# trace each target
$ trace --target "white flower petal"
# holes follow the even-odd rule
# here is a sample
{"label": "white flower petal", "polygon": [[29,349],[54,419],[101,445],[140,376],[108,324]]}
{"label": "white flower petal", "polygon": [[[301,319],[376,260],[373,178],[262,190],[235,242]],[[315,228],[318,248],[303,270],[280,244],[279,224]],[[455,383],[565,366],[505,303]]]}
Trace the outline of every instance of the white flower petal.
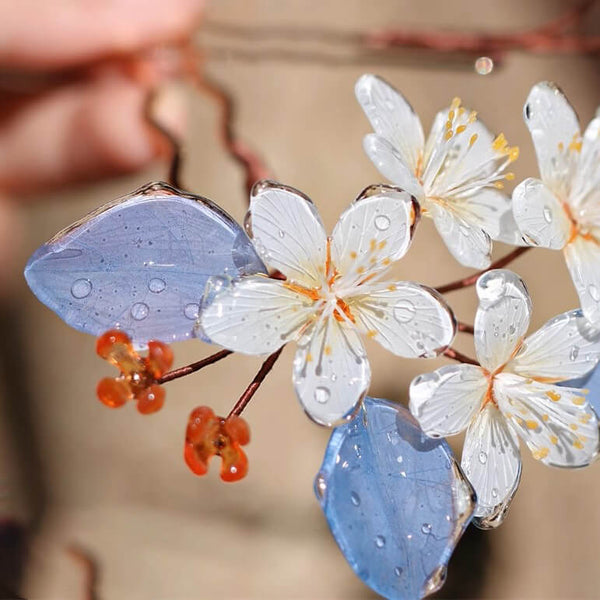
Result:
{"label": "white flower petal", "polygon": [[424,146],[424,137],[421,123],[418,116],[404,97],[390,85],[382,79],[374,75],[366,74],[359,78],[355,86],[355,93],[358,101],[363,109],[375,132],[386,139],[397,149],[405,163],[410,167],[413,173],[416,171]]}
{"label": "white flower petal", "polygon": [[525,340],[521,349],[514,359],[507,365],[506,369],[521,376],[539,378],[549,382],[563,381],[582,377],[596,366],[600,358],[600,329],[593,329],[580,310],[574,310],[556,316]]}
{"label": "white flower petal", "polygon": [[481,365],[490,371],[494,371],[509,360],[511,356],[523,339],[529,326],[531,311],[531,301],[524,283],[517,275],[510,271],[498,269],[487,272],[478,279],[476,289],[479,299],[479,305],[476,315],[474,326],[475,333],[474,338],[477,357]]}
{"label": "white flower petal", "polygon": [[287,342],[295,338],[301,328],[314,312],[314,302],[307,297],[288,288],[284,282],[263,277],[250,276],[232,282],[230,286],[217,294],[201,313],[201,327],[208,338],[215,343],[230,349],[248,354],[263,354],[273,352]]}
{"label": "white flower petal", "polygon": [[595,238],[587,239],[582,236],[578,236],[564,248],[565,259],[579,297],[584,316],[596,327],[600,326],[600,243]]}
{"label": "white flower petal", "polygon": [[539,179],[529,178],[519,184],[513,192],[513,210],[516,222],[526,240],[533,245],[553,249],[562,249],[570,238],[571,224],[569,217],[555,194]]}
{"label": "white flower petal", "polygon": [[555,192],[564,190],[571,176],[571,162],[569,158],[569,145],[579,137],[579,124],[576,114],[561,90],[554,84],[550,82],[541,82],[533,86],[524,106],[524,120],[531,134],[536,153],[542,180]]}
{"label": "white flower petal", "polygon": [[433,290],[412,282],[400,282],[392,284],[374,284],[362,295],[345,298],[361,329],[367,336],[378,342],[385,348],[396,355],[409,358],[429,358],[439,355],[451,343],[456,331],[456,324],[453,314],[441,296]]}
{"label": "white flower petal", "polygon": [[331,317],[321,317],[302,337],[299,341],[293,369],[293,380],[297,396],[309,417],[317,423],[326,426],[333,426],[353,417],[366,393],[370,382],[370,366],[365,354],[361,340],[355,329]]}
{"label": "white flower petal", "polygon": [[423,184],[427,196],[433,199],[440,198],[452,202],[474,196],[484,189],[502,188],[505,170],[518,156],[518,148],[509,147],[503,135],[496,137],[476,118],[474,112],[460,106],[460,99],[456,98],[452,105],[437,114],[429,137],[427,141],[424,159]]}
{"label": "white flower petal", "polygon": [[498,527],[506,515],[511,501],[519,485],[521,470],[521,460],[516,435],[494,404],[490,402],[484,406],[468,428],[462,454],[461,467],[474,488],[477,496],[477,506],[475,512],[475,521],[478,526],[485,528]]}
{"label": "white flower petal", "polygon": [[508,373],[500,373],[494,379],[494,395],[504,416],[510,420],[518,434],[528,446],[535,458],[548,465],[563,467],[578,467],[587,465],[597,456],[599,439],[597,419],[581,390],[545,384]]}
{"label": "white flower petal", "polygon": [[467,428],[475,413],[482,405],[488,386],[488,381],[480,367],[466,364],[462,365],[448,365],[429,373],[418,376],[410,384],[410,410],[425,433],[432,437],[445,437],[457,434]]}
{"label": "white flower petal", "polygon": [[569,199],[570,203],[576,211],[579,220],[588,225],[594,224],[596,228],[600,226],[600,116],[596,116],[589,124],[584,134],[577,169],[572,186]]}
{"label": "white flower petal", "polygon": [[491,261],[491,238],[481,227],[466,219],[463,214],[450,205],[442,206],[428,202],[427,206],[433,218],[437,230],[455,259],[465,266],[481,269],[488,267]]}
{"label": "white flower petal", "polygon": [[408,249],[419,214],[418,204],[412,196],[399,188],[381,184],[367,187],[357,199],[341,216],[332,234],[331,258],[340,275],[335,287],[341,290],[368,277],[387,269],[390,263],[401,258]]}
{"label": "white flower petal", "polygon": [[422,199],[424,193],[422,185],[418,181],[414,174],[414,172],[406,163],[396,148],[387,139],[376,134],[367,134],[363,141],[363,147],[367,155],[382,175],[387,179],[400,186],[418,199]]}
{"label": "white flower petal", "polygon": [[271,181],[259,181],[252,190],[250,209],[246,218],[247,229],[264,261],[269,267],[280,270],[290,280],[307,287],[319,287],[323,282],[327,251],[327,236],[317,211],[310,199],[297,190]]}

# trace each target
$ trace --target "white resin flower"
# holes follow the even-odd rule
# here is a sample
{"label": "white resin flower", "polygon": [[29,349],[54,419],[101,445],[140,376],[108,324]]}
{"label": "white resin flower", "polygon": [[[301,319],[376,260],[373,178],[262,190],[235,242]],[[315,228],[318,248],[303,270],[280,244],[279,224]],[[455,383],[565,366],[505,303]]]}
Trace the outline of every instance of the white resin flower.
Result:
{"label": "white resin flower", "polygon": [[419,117],[401,94],[382,79],[373,75],[364,75],[356,82],[356,96],[375,131],[364,138],[364,149],[381,174],[416,197],[424,215],[433,218],[436,227],[453,256],[463,265],[480,269],[489,266],[493,239],[516,245],[521,244],[521,236],[514,222],[509,198],[502,190],[504,186],[503,179],[512,180],[515,174],[504,171],[519,155],[518,147],[509,147],[503,134],[494,137],[484,125],[476,119],[476,113],[463,108],[459,98],[454,99],[450,107],[437,114],[426,143]]}
{"label": "white resin flower", "polygon": [[542,82],[533,87],[524,106],[524,118],[532,136],[542,180],[530,178],[519,184],[513,193],[513,207],[515,218],[525,239],[534,245],[563,251],[569,270],[577,291],[584,315],[596,326],[600,326],[600,115],[591,121],[582,139],[577,117],[573,109],[559,88],[552,83]]}
{"label": "white resin flower", "polygon": [[481,366],[463,364],[447,366],[414,379],[410,387],[410,409],[426,434],[433,437],[453,435],[467,429],[461,465],[477,494],[476,523],[482,527],[495,527],[501,523],[519,483],[521,467],[518,437],[526,444],[535,458],[548,465],[563,467],[580,467],[589,464],[597,454],[599,441],[597,419],[581,390],[553,384],[583,376],[595,367],[600,357],[600,331],[592,328],[579,310],[567,312],[552,319],[536,332],[524,339],[530,320],[531,302],[523,281],[511,271],[493,270],[480,277],[476,285],[480,303],[474,324],[476,353]]}
{"label": "white resin flower", "polygon": [[432,357],[443,351],[451,342],[455,332],[454,317],[440,296],[434,291],[411,282],[384,281],[388,267],[407,252],[419,213],[418,204],[407,192],[391,186],[380,185],[367,188],[341,216],[331,236],[327,237],[324,227],[312,202],[298,190],[267,181],[254,186],[246,224],[249,234],[267,266],[284,274],[286,281],[259,276],[244,277],[214,294],[201,315],[201,328],[212,341],[230,349],[248,354],[272,353],[286,343],[296,340],[298,345],[293,367],[293,381],[297,395],[306,412],[316,422],[329,426],[354,416],[369,386],[370,367],[359,333],[372,338],[394,354],[405,357]]}

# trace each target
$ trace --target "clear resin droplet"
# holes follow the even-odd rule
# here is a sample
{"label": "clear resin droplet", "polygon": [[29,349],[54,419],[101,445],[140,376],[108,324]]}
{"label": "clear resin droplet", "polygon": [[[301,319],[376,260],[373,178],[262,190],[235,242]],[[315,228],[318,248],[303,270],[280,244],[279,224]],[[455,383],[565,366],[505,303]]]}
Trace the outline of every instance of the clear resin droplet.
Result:
{"label": "clear resin droplet", "polygon": [[[442,440],[434,440],[424,435],[408,411],[400,406],[384,400],[365,398],[362,412],[352,422],[336,428],[332,434],[319,475],[326,482],[327,494],[325,499],[317,495],[333,535],[351,567],[360,578],[377,593],[387,598],[413,599],[431,593],[443,583],[446,565],[457,542],[471,519],[475,504],[473,490],[462,473],[447,443]],[[360,459],[356,451],[357,445],[360,449]]]}
{"label": "clear resin droplet", "polygon": [[493,71],[494,65],[493,60],[489,57],[483,56],[476,59],[474,67],[476,72],[481,75],[485,75],[489,74]]}

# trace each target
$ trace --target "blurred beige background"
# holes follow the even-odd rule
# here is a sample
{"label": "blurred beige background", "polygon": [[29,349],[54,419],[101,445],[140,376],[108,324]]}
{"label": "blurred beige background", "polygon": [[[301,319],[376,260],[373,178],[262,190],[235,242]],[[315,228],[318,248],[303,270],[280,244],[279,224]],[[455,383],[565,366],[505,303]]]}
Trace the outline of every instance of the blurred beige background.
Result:
{"label": "blurred beige background", "polygon": [[[245,414],[254,436],[248,450],[251,472],[241,484],[222,484],[215,466],[206,478],[194,478],[182,461],[182,442],[190,409],[204,403],[225,415],[260,365],[260,360],[237,356],[168,386],[166,407],[158,414],[142,418],[131,405],[115,412],[104,408],[94,397],[95,382],[110,370],[94,354],[94,339],[70,329],[34,298],[21,279],[14,290],[26,341],[19,361],[26,366],[26,384],[32,389],[39,472],[19,473],[8,424],[0,422],[0,512],[29,520],[36,511],[35,481],[44,487],[45,511],[33,541],[23,592],[26,598],[66,600],[83,598],[84,570],[65,550],[74,542],[93,552],[100,565],[99,596],[104,600],[231,598],[330,599],[375,597],[353,574],[331,538],[311,488],[329,433],[305,419],[290,385],[292,352],[288,348]],[[521,159],[515,164],[516,181],[538,173],[531,142],[520,115],[531,84],[546,79],[557,81],[574,104],[584,125],[590,120],[600,100],[599,61],[579,56],[544,56],[513,52],[489,76],[476,75],[471,61],[459,62],[404,52],[382,61],[377,54],[357,62],[358,50],[317,41],[243,39],[220,33],[211,23],[351,31],[395,25],[408,28],[513,31],[533,27],[561,13],[570,3],[553,0],[486,2],[463,0],[448,2],[329,0],[322,1],[224,0],[207,5],[207,24],[197,39],[208,51],[207,71],[233,94],[237,102],[236,131],[267,161],[278,180],[301,189],[315,200],[329,228],[362,187],[382,180],[362,151],[361,139],[370,129],[353,95],[354,81],[366,70],[384,76],[407,96],[428,128],[436,111],[457,95],[490,127],[521,147]],[[600,465],[571,472],[543,467],[525,451],[522,482],[507,522],[498,530],[485,533],[485,579],[476,594],[483,598],[599,598],[597,571],[600,534]],[[215,103],[189,89],[190,120],[183,177],[187,188],[213,199],[240,221],[245,213],[244,176],[217,139]],[[56,194],[24,210],[25,237],[17,270],[38,245],[90,210],[151,180],[165,178],[164,163],[145,172]],[[558,313],[578,305],[561,254],[540,250],[525,255],[513,267],[526,281],[534,302],[533,328]],[[470,273],[452,260],[428,220],[423,221],[397,275],[434,286]],[[403,361],[369,343],[373,375],[371,394],[405,402],[408,382],[419,372],[437,367],[446,361]],[[476,304],[473,289],[448,296],[459,318],[471,322]],[[211,353],[212,348],[194,341],[174,346],[177,366]],[[19,403],[20,397],[6,397],[8,386],[0,380],[4,403]],[[470,338],[458,338],[458,347],[472,355]],[[318,53],[342,57],[339,61],[315,61]],[[311,57],[292,59],[284,53],[310,52]],[[461,596],[461,582],[453,581],[453,593]]]}

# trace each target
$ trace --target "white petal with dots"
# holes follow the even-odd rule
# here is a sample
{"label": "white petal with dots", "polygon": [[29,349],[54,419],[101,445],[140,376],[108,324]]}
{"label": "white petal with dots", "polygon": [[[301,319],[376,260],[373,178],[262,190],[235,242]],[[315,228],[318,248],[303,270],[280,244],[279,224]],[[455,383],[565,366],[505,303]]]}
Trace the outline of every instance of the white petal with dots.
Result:
{"label": "white petal with dots", "polygon": [[273,352],[287,342],[295,338],[307,321],[315,313],[315,305],[308,297],[293,290],[280,281],[258,276],[253,276],[232,281],[230,286],[215,295],[210,304],[204,308],[201,317],[201,326],[203,331],[212,342],[233,350],[249,354],[263,354]]}
{"label": "white petal with dots", "polygon": [[523,339],[529,326],[531,311],[531,301],[524,283],[517,275],[510,271],[499,269],[487,272],[478,279],[476,289],[479,299],[479,304],[474,324],[475,333],[474,338],[477,357],[481,365],[490,371],[494,371],[508,361],[516,350]]}
{"label": "white petal with dots", "polygon": [[565,210],[556,196],[541,180],[529,178],[518,184],[513,193],[513,210],[516,222],[525,238],[530,244],[541,247],[553,249],[562,249],[570,238],[571,230],[571,222]]}
{"label": "white petal with dots", "polygon": [[327,250],[327,238],[323,225],[316,209],[310,200],[298,190],[270,181],[260,181],[254,186],[251,197],[250,209],[246,218],[247,228],[259,253],[267,265],[282,272],[290,280],[308,287],[319,287],[323,281]]}
{"label": "white petal with dots", "polygon": [[484,406],[468,428],[462,454],[461,467],[474,488],[477,496],[477,506],[475,511],[476,523],[481,528],[492,528],[500,525],[507,513],[511,501],[518,487],[521,473],[521,460],[516,435],[496,406],[490,402]]}
{"label": "white petal with dots", "polygon": [[585,316],[593,325],[600,327],[600,241],[594,238],[588,239],[578,235],[574,240],[567,245],[564,250],[566,262],[578,295],[582,310]]}
{"label": "white petal with dots", "polygon": [[349,308],[362,332],[379,343],[385,348],[396,355],[408,358],[432,358],[442,353],[453,340],[456,330],[455,318],[442,297],[433,290],[412,282],[400,282],[392,284],[372,284],[364,294],[352,296],[347,298]]}
{"label": "white petal with dots", "polygon": [[563,381],[582,377],[596,367],[600,358],[600,330],[592,327],[580,310],[574,310],[556,316],[527,338],[518,354],[508,363],[506,370],[525,377],[537,378],[549,382]]}
{"label": "white petal with dots", "polygon": [[599,440],[597,419],[581,390],[545,384],[508,373],[500,373],[494,379],[494,395],[503,414],[513,425],[517,433],[531,450],[533,457],[548,465],[563,467],[578,467],[588,465],[597,456]]}
{"label": "white petal with dots", "polygon": [[344,288],[353,286],[363,280],[367,280],[379,273],[388,269],[389,265],[403,256],[410,245],[414,227],[418,218],[420,208],[412,196],[399,188],[382,184],[368,187],[361,193],[357,199],[341,216],[333,232],[331,242],[331,259],[339,274],[339,278],[334,284],[343,296]]}
{"label": "white petal with dots", "polygon": [[568,190],[570,180],[574,172],[574,156],[572,144],[577,144],[580,137],[579,124],[576,114],[567,99],[562,92],[555,84],[548,82],[542,82],[533,86],[524,106],[524,120],[530,132],[536,152],[541,178],[554,192],[566,197],[564,192]]}
{"label": "white petal with dots", "polygon": [[346,323],[338,321],[333,315],[322,317],[311,326],[299,341],[293,368],[293,380],[297,396],[309,417],[320,425],[334,426],[354,415],[366,393],[370,382],[370,366],[357,331]]}
{"label": "white petal with dots", "polygon": [[454,435],[466,429],[476,412],[480,409],[488,387],[488,380],[480,367],[472,365],[460,364],[462,365],[447,365],[433,372],[420,375],[411,382],[409,393],[410,397],[409,407],[412,414],[418,421],[424,432],[431,437],[448,436]]}
{"label": "white petal with dots", "polygon": [[414,172],[417,168],[424,144],[424,136],[420,120],[416,113],[405,98],[389,84],[375,75],[365,74],[359,78],[355,86],[355,92],[357,99],[376,133],[386,139],[395,147],[406,164]]}

